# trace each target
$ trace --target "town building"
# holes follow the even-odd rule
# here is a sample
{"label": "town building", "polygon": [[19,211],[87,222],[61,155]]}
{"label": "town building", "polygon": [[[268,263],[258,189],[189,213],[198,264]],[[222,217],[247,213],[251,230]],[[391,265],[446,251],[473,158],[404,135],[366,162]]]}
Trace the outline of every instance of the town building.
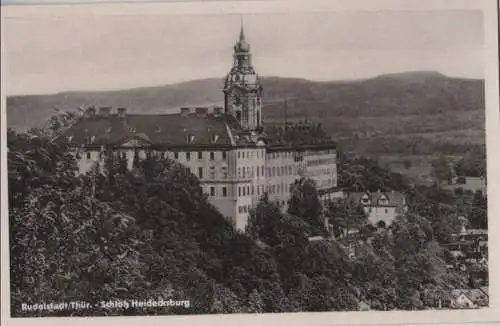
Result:
{"label": "town building", "polygon": [[88,108],[79,120],[62,135],[75,149],[80,173],[84,173],[98,162],[103,163],[108,154],[127,160],[128,169],[132,169],[135,158],[143,159],[152,156],[174,159],[199,178],[203,190],[208,194],[210,202],[240,230],[245,229],[250,211],[265,193],[285,211],[287,207],[291,185],[303,176],[315,181],[323,199],[341,196],[337,183],[337,156],[336,145],[317,123],[290,123],[265,124],[262,115],[264,90],[252,64],[252,56],[242,26],[239,38],[234,47],[232,67],[226,78],[222,91],[224,107],[183,107],[175,114],[161,114],[157,115],[133,114],[124,108]]}
{"label": "town building", "polygon": [[347,199],[361,205],[368,217],[368,221],[375,225],[382,223],[386,226],[390,225],[398,215],[403,215],[408,209],[405,196],[403,193],[396,191],[384,192],[379,191],[375,192],[351,192],[347,194]]}

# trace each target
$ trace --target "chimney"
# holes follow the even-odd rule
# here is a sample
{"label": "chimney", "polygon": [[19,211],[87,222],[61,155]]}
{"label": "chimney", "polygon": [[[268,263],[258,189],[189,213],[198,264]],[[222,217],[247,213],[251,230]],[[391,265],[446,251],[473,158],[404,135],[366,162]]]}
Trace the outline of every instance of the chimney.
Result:
{"label": "chimney", "polygon": [[206,107],[197,107],[196,110],[196,115],[204,117],[207,116],[208,112],[208,108]]}
{"label": "chimney", "polygon": [[184,117],[188,116],[190,112],[190,108],[188,107],[183,107],[180,109],[180,113],[182,117]]}
{"label": "chimney", "polygon": [[117,112],[118,117],[123,118],[126,116],[127,109],[125,108],[119,108],[118,107]]}
{"label": "chimney", "polygon": [[108,117],[110,115],[111,111],[111,107],[101,107],[99,113],[100,115],[104,117]]}

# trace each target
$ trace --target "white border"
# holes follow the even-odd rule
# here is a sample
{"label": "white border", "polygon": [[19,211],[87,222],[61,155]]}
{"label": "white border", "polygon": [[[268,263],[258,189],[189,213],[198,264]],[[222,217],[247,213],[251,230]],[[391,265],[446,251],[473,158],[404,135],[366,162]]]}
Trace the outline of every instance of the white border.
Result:
{"label": "white border", "polygon": [[[58,15],[64,16],[95,15],[159,15],[272,13],[288,13],[308,11],[413,11],[474,9],[481,10],[484,16],[485,50],[486,127],[487,135],[489,241],[490,251],[490,308],[478,310],[405,312],[340,312],[246,315],[173,316],[149,317],[43,318],[22,319],[9,317],[9,305],[10,299],[8,285],[9,268],[8,247],[8,223],[6,161],[6,143],[5,60],[4,49],[2,45],[2,69],[1,90],[2,96],[0,122],[1,126],[1,154],[0,158],[2,175],[1,181],[2,251],[1,259],[2,277],[1,297],[2,301],[1,312],[2,324],[15,325],[29,325],[33,324],[46,325],[107,325],[116,323],[123,326],[144,323],[151,325],[208,325],[237,324],[241,326],[258,324],[311,325],[337,325],[414,324],[418,323],[434,324],[439,322],[452,323],[500,321],[500,282],[496,276],[500,270],[498,257],[500,229],[500,201],[495,201],[500,191],[500,150],[498,80],[498,39],[497,2],[493,0],[425,0],[413,1],[391,0],[372,0],[356,1],[352,0],[326,1],[315,0],[303,1],[232,1],[123,4],[45,5],[2,6],[2,26],[5,17],[47,16]],[[1,28],[2,40],[5,28]]]}

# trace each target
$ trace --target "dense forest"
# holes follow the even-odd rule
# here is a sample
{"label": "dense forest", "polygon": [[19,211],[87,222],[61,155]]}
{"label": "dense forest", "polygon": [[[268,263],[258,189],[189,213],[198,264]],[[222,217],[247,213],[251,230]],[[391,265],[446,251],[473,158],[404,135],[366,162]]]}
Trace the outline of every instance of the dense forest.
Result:
{"label": "dense forest", "polygon": [[[349,256],[342,240],[310,241],[310,236],[325,235],[324,219],[334,215],[340,204],[332,204],[327,211],[322,209],[314,183],[309,180],[301,180],[294,185],[287,212],[283,212],[265,196],[251,213],[247,232],[239,233],[208,201],[196,177],[173,161],[153,157],[137,163],[130,172],[119,159],[108,159],[103,166],[97,166],[85,175],[76,175],[76,163],[64,141],[53,142],[52,138],[71,118],[53,119],[49,130],[33,130],[26,133],[8,132],[9,199],[12,312],[15,317],[40,314],[20,311],[21,303],[85,301],[93,304],[108,300],[173,298],[177,300],[190,300],[190,308],[168,307],[152,309],[96,309],[52,312],[48,315],[121,315],[245,313],[359,310],[363,302],[375,310],[424,309],[439,296],[454,288],[467,286],[463,277],[446,269],[444,242],[459,228],[457,213],[474,216],[474,223],[485,224],[486,200],[482,195],[447,192],[437,187],[417,189],[406,184],[400,176],[386,171],[365,157],[341,157],[341,183],[360,190],[398,190],[407,192],[411,212],[397,218],[390,230],[367,227],[366,217],[357,210],[350,210],[358,228],[365,230],[366,241],[360,244],[355,257]],[[341,231],[351,216],[345,215],[343,219],[330,220]]]}

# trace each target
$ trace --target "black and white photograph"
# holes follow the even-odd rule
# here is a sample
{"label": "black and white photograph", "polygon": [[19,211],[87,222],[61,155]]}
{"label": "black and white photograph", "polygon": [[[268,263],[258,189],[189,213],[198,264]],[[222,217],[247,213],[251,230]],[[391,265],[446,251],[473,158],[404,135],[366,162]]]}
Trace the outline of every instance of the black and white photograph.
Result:
{"label": "black and white photograph", "polygon": [[25,15],[7,5],[3,9],[4,108],[2,191],[6,191],[2,238],[8,235],[7,265],[9,318],[281,314],[339,312],[450,312],[460,310],[487,314],[490,309],[491,250],[488,217],[492,183],[487,144],[487,78],[485,14],[481,9],[403,10],[247,10],[259,6],[250,2],[241,10],[168,10],[139,10],[98,12],[99,5],[72,6],[48,15],[48,10],[28,6]]}

